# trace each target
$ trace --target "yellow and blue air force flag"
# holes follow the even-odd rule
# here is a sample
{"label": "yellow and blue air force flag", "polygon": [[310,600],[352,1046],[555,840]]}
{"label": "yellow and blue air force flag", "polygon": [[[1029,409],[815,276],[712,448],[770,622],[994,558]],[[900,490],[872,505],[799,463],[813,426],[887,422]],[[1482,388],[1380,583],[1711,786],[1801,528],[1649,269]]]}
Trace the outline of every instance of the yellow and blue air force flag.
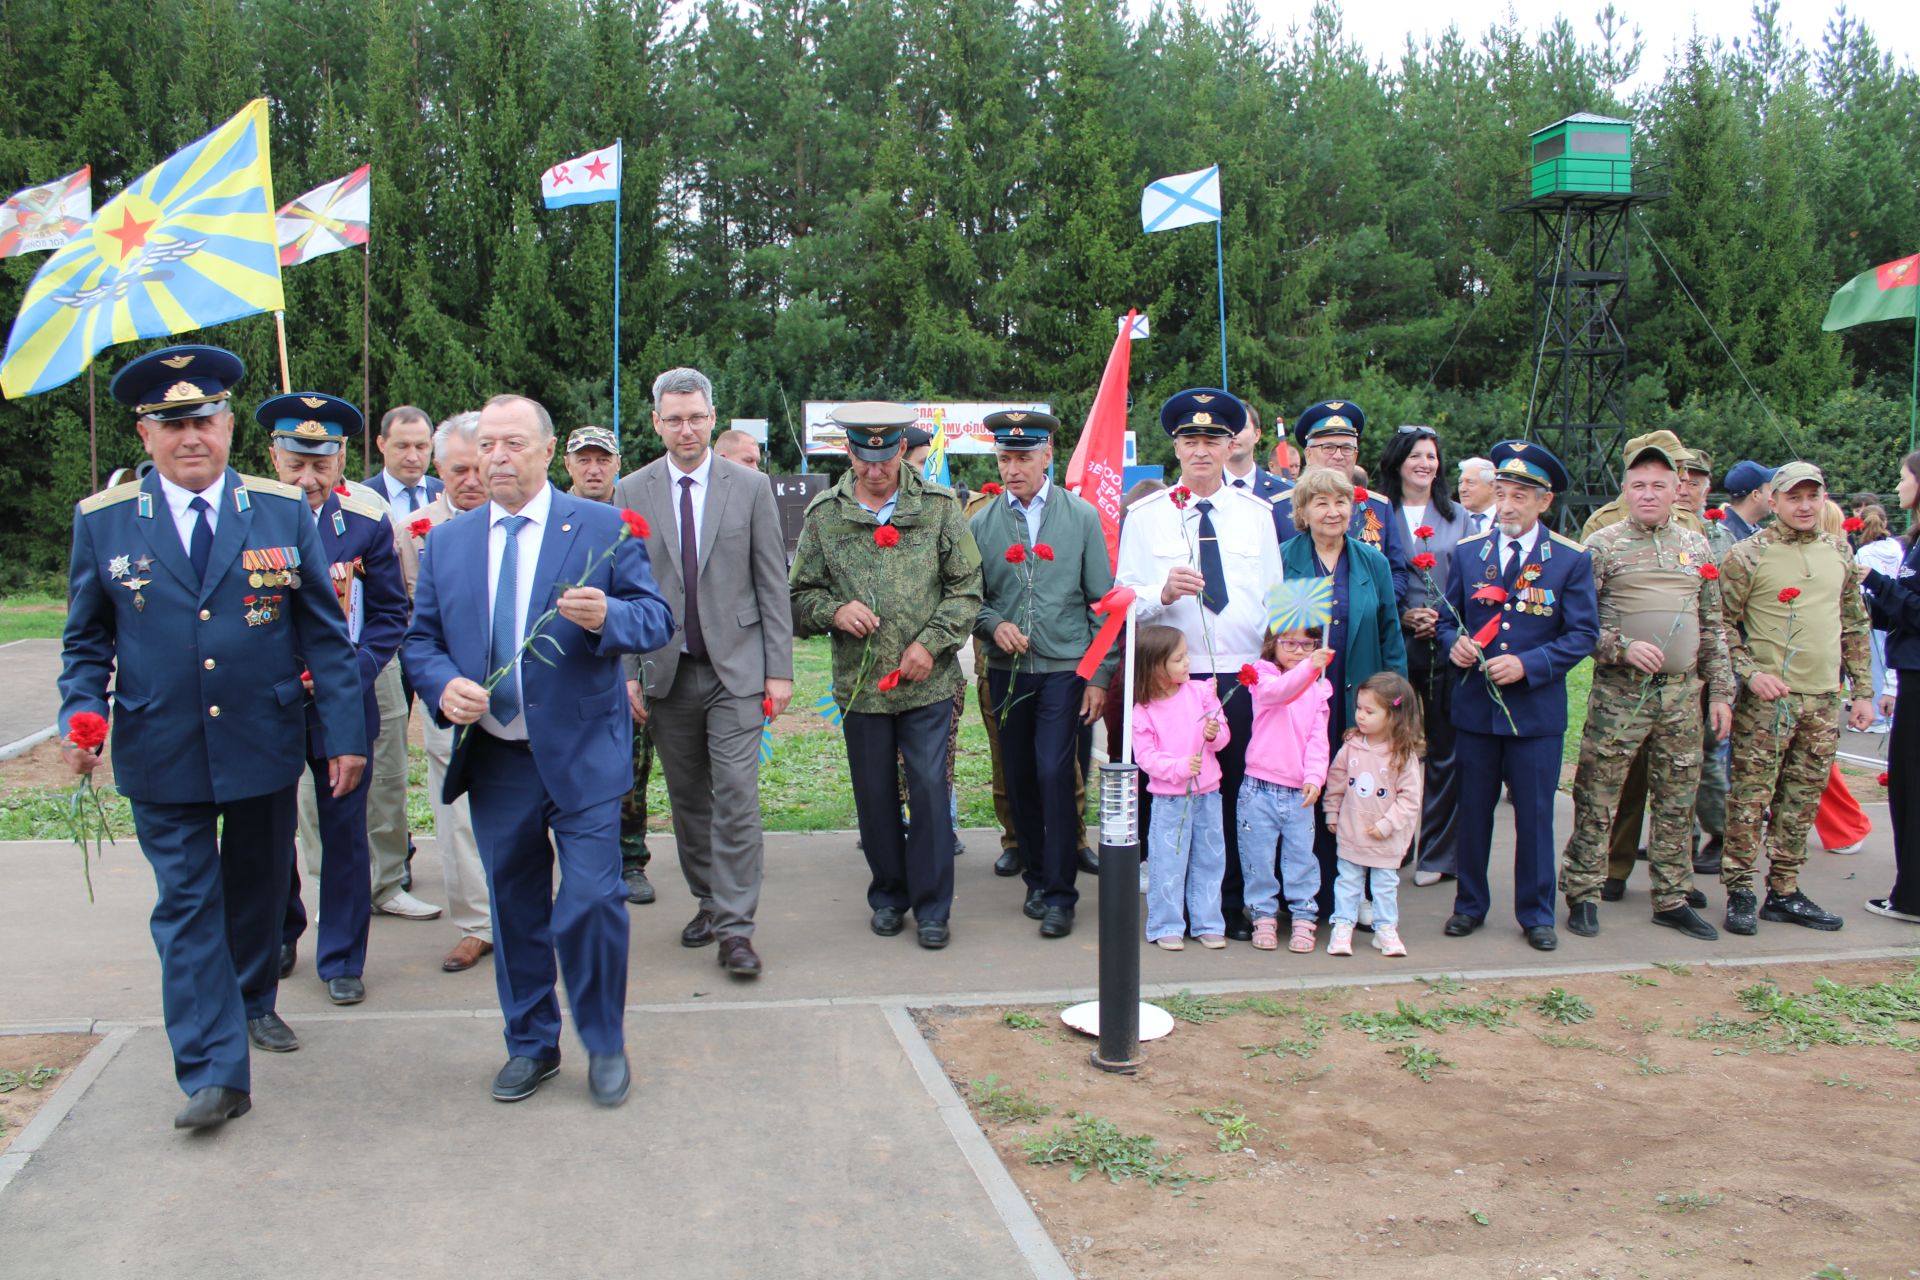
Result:
{"label": "yellow and blue air force flag", "polygon": [[1215,165],[1203,170],[1161,178],[1149,184],[1143,191],[1141,202],[1141,218],[1144,232],[1150,233],[1206,222],[1220,222],[1222,214],[1219,166]]}
{"label": "yellow and blue air force flag", "polygon": [[101,209],[87,228],[48,260],[29,286],[0,363],[0,391],[9,399],[42,392],[75,379],[102,348],[142,338],[177,334],[284,307],[276,240],[265,99],[257,99],[224,125],[141,176]]}

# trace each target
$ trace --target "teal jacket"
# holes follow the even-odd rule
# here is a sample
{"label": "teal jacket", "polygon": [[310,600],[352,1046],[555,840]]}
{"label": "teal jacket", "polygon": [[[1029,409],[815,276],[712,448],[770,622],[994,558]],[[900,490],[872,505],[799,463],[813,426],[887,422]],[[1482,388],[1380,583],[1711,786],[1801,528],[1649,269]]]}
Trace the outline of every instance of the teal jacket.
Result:
{"label": "teal jacket", "polygon": [[[1029,558],[1018,566],[1005,559],[1008,548],[1017,542],[1031,552],[1025,517],[1014,511],[1004,496],[995,496],[972,512],[969,523],[982,557],[984,597],[974,628],[990,668],[1030,673],[1073,671],[1092,641],[1101,621],[1090,610],[1112,588],[1113,578],[1100,517],[1094,506],[1056,484],[1052,485],[1043,512],[1038,542],[1054,551],[1051,562]],[[995,627],[1010,620],[1032,641],[1029,652],[1017,659],[1003,652],[992,638]],[[1105,689],[1117,665],[1118,651],[1110,651],[1089,683]]]}
{"label": "teal jacket", "polygon": [[[1357,689],[1370,677],[1388,668],[1404,676],[1407,672],[1407,657],[1398,613],[1392,569],[1385,555],[1351,535],[1345,539],[1348,580],[1348,606],[1344,626],[1344,684],[1343,693],[1347,724],[1352,724]],[[1311,536],[1290,538],[1281,548],[1282,564],[1287,578],[1322,576]]]}

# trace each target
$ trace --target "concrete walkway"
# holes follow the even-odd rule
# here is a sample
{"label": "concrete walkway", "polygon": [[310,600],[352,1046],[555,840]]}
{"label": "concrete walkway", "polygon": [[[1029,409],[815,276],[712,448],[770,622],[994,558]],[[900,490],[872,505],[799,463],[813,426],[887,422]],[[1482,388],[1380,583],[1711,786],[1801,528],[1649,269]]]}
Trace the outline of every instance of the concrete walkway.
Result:
{"label": "concrete walkway", "polygon": [[52,735],[60,704],[57,682],[60,671],[61,642],[53,639],[24,639],[0,644],[0,760],[11,757]]}
{"label": "concrete walkway", "polygon": [[[693,909],[664,837],[655,843],[659,903],[634,910],[628,1025],[636,1085],[627,1106],[607,1113],[587,1103],[578,1042],[565,1042],[566,1068],[531,1102],[503,1108],[486,1097],[503,1055],[491,969],[444,975],[437,963],[455,936],[450,924],[375,919],[365,1005],[344,1011],[328,1004],[305,953],[279,1004],[304,1043],[294,1056],[255,1055],[255,1112],[213,1134],[186,1138],[168,1126],[180,1102],[158,1018],[157,963],[145,928],[152,878],[131,843],[110,849],[89,907],[71,845],[0,844],[0,1030],[119,1026],[0,1165],[0,1272],[25,1276],[521,1276],[1064,1277],[1069,1274],[912,1027],[909,1008],[1091,995],[1097,954],[1092,897],[1071,940],[1045,943],[1019,911],[1020,884],[991,876],[991,833],[975,832],[960,863],[954,946],[938,954],[866,931],[863,866],[848,834],[773,837],[758,942],[769,971],[755,984],[727,979],[710,949],[682,949],[676,936]],[[1807,892],[1848,919],[1838,935],[1767,924],[1758,937],[1701,945],[1648,924],[1643,869],[1627,901],[1603,908],[1603,936],[1537,954],[1499,913],[1471,940],[1441,938],[1451,887],[1401,890],[1409,960],[1256,953],[1247,946],[1142,955],[1149,989],[1225,990],[1404,981],[1417,974],[1563,973],[1668,960],[1743,962],[1920,951],[1920,930],[1864,914],[1859,903],[1886,890],[1892,867],[1882,804],[1871,807],[1881,827],[1860,856],[1811,855]],[[440,901],[435,852],[422,841],[417,895]],[[1495,901],[1508,899],[1510,876],[1498,876]]]}

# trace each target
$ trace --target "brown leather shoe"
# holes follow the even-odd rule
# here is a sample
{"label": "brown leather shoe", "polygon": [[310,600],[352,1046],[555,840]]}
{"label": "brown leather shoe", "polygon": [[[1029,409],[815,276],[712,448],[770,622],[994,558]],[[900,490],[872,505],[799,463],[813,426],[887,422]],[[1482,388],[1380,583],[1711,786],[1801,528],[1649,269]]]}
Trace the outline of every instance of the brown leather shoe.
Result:
{"label": "brown leather shoe", "polygon": [[718,958],[719,964],[734,976],[747,977],[758,977],[762,970],[762,965],[748,938],[728,938],[720,940]]}
{"label": "brown leather shoe", "polygon": [[714,930],[715,919],[711,912],[701,909],[683,929],[680,938],[682,945],[691,948],[709,945],[715,941],[716,937]]}
{"label": "brown leather shoe", "polygon": [[461,972],[472,968],[484,957],[495,949],[492,943],[474,936],[465,936],[457,943],[444,959],[442,967],[445,972]]}

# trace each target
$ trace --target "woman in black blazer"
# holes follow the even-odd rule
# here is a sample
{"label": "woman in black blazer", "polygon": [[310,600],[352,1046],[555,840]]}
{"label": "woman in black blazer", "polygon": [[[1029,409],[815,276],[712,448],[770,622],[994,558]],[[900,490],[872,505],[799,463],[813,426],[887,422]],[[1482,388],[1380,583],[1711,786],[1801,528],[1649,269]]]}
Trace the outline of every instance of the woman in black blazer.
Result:
{"label": "woman in black blazer", "polygon": [[[1897,576],[1869,569],[1863,584],[1868,595],[1873,628],[1887,631],[1886,656],[1888,683],[1896,687],[1880,697],[1879,713],[1892,716],[1888,755],[1887,788],[1896,864],[1895,883],[1888,896],[1867,901],[1869,912],[1920,925],[1920,526],[1913,526],[1905,536],[1905,554]],[[1899,505],[1912,514],[1920,504],[1920,452],[1912,452],[1903,459],[1898,488]]]}

